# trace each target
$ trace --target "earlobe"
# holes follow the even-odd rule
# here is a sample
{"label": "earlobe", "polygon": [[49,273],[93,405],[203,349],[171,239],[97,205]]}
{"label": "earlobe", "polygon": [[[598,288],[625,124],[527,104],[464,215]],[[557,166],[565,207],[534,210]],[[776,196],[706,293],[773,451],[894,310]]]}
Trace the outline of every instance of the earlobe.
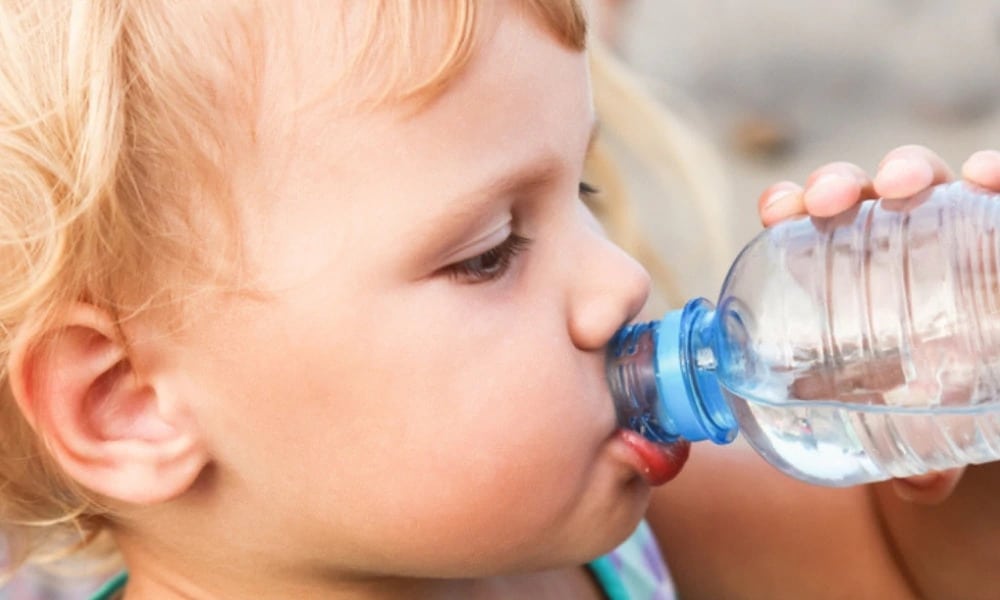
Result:
{"label": "earlobe", "polygon": [[191,486],[208,461],[193,420],[182,418],[182,412],[159,397],[147,374],[136,372],[135,363],[111,316],[90,305],[78,303],[61,313],[60,319],[41,330],[24,332],[15,339],[8,363],[8,375],[12,391],[23,413],[67,474],[88,489],[109,498],[140,505],[161,502],[180,495]]}

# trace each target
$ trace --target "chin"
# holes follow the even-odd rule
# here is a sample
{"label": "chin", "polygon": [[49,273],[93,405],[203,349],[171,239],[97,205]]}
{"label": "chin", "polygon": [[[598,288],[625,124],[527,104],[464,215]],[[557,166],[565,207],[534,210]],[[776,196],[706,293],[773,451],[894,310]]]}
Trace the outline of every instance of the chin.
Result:
{"label": "chin", "polygon": [[601,501],[580,520],[576,530],[579,537],[571,543],[570,547],[579,550],[579,555],[575,558],[580,562],[587,562],[611,551],[627,539],[635,530],[645,516],[651,495],[651,489],[641,477],[633,474],[626,477],[618,476],[611,485],[614,489],[613,493],[605,494]]}

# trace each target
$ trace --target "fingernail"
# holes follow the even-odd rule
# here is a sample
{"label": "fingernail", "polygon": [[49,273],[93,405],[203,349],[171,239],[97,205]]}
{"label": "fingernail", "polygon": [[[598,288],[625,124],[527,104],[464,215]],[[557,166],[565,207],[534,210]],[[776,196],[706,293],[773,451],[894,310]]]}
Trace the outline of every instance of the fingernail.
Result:
{"label": "fingernail", "polygon": [[945,499],[951,491],[946,488],[945,476],[940,473],[930,473],[923,475],[909,477],[905,479],[892,479],[892,486],[895,494],[904,501],[923,504],[935,504]]}
{"label": "fingernail", "polygon": [[794,198],[799,191],[790,189],[776,192],[768,199],[764,206],[764,210],[769,210],[778,205],[788,200]]}
{"label": "fingernail", "polygon": [[889,161],[882,165],[876,174],[877,178],[882,179],[897,180],[902,177],[908,176],[908,174],[918,168],[915,162],[909,159],[897,158]]}
{"label": "fingernail", "polygon": [[996,150],[981,150],[972,154],[966,162],[970,163],[988,165],[995,165],[1000,164],[1000,151]]}
{"label": "fingernail", "polygon": [[916,502],[919,498],[919,488],[910,485],[904,481],[896,479],[891,481],[891,484],[893,491],[897,497],[907,502]]}
{"label": "fingernail", "polygon": [[967,177],[971,178],[980,183],[989,186],[1000,185],[1000,151],[994,150],[982,150],[975,153],[968,158],[962,167],[962,173]]}
{"label": "fingernail", "polygon": [[856,195],[856,190],[847,189],[857,187],[856,181],[842,175],[830,173],[820,177],[807,188],[804,195],[804,200],[807,207],[813,208],[824,205],[829,198],[852,192]]}
{"label": "fingernail", "polygon": [[898,481],[915,489],[925,489],[939,484],[943,477],[940,473],[934,472],[921,475],[913,476]]}
{"label": "fingernail", "polygon": [[898,191],[909,191],[916,192],[932,183],[934,176],[933,170],[927,163],[906,158],[896,158],[885,163],[877,172],[874,180],[877,188],[882,189],[901,186],[905,189]]}

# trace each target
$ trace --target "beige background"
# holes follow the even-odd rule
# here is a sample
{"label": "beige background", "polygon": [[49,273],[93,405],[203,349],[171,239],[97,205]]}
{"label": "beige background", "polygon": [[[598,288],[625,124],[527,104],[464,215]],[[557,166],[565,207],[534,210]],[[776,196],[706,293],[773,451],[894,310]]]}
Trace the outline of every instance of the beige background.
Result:
{"label": "beige background", "polygon": [[[831,160],[849,160],[872,170],[884,152],[901,143],[922,143],[940,152],[956,169],[973,150],[1000,146],[1000,0],[866,0],[842,3],[819,0],[619,0],[619,23],[611,37],[616,54],[626,62],[664,105],[683,116],[712,141],[724,160],[727,193],[724,228],[731,246],[723,255],[731,256],[760,229],[756,214],[756,197],[769,184],[780,179],[803,180],[814,167]],[[715,297],[729,261],[703,259],[697,217],[677,194],[663,192],[646,183],[640,171],[631,177],[644,226],[656,247],[670,259],[686,293]],[[611,29],[600,11],[591,6],[597,31]]]}

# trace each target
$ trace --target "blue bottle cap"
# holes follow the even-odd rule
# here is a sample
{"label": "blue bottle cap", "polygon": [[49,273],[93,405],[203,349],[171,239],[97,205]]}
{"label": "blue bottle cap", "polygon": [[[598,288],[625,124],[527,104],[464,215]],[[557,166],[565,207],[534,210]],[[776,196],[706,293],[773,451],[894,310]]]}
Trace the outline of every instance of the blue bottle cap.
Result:
{"label": "blue bottle cap", "polygon": [[707,300],[700,298],[688,302],[683,310],[671,311],[661,320],[655,332],[656,348],[656,377],[660,401],[659,418],[664,422],[669,422],[676,434],[690,441],[710,439],[717,443],[729,443],[735,438],[737,431],[736,422],[722,392],[714,371],[701,370],[693,363],[698,348],[709,345],[714,334],[713,307]]}

